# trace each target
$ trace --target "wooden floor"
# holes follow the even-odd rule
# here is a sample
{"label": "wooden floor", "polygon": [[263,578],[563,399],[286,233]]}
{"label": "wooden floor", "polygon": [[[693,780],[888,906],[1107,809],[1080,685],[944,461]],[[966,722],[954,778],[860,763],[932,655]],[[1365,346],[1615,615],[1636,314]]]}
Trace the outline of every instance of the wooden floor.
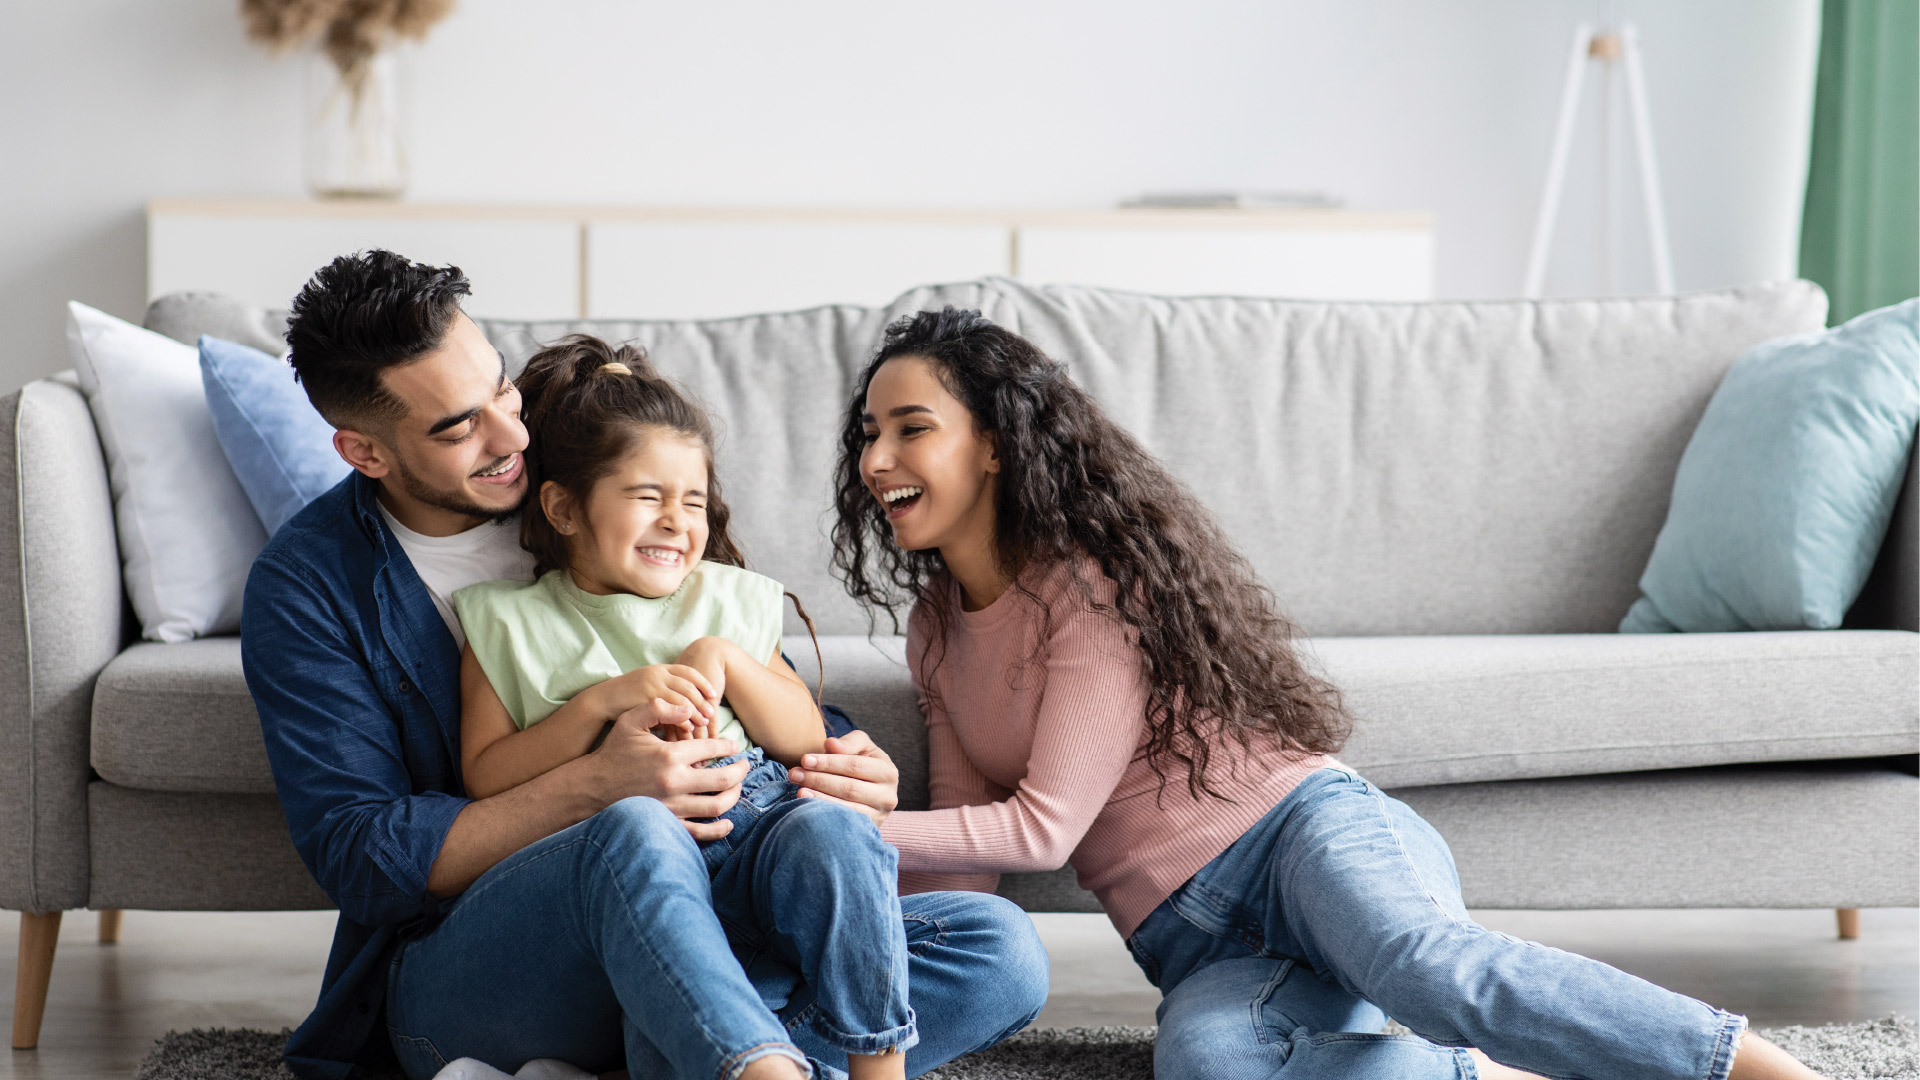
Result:
{"label": "wooden floor", "polygon": [[[118,946],[97,945],[93,915],[75,912],[65,918],[40,1047],[0,1061],[0,1077],[72,1080],[126,1077],[158,1036],[171,1029],[226,1026],[276,1029],[299,1023],[315,999],[334,917],[329,913],[228,914],[128,912]],[[1861,940],[1837,941],[1831,911],[1479,912],[1481,920],[1499,930],[1590,955],[1677,990],[1749,1015],[1757,1026],[1865,1020],[1893,1013],[1920,1015],[1920,908],[1864,911]],[[1152,1023],[1157,996],[1136,970],[1117,936],[1101,916],[1043,915],[1035,917],[1053,960],[1053,994],[1038,1023],[1051,1027]],[[0,921],[0,971],[13,971],[18,920],[9,912]],[[11,1016],[11,979],[6,977],[7,1012]]]}

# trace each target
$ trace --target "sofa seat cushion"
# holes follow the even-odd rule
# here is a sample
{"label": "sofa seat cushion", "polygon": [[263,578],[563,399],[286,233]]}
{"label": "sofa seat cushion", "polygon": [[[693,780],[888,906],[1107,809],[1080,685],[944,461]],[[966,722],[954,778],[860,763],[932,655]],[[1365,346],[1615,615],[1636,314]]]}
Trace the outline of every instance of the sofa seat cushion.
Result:
{"label": "sofa seat cushion", "polygon": [[[247,794],[275,793],[256,710],[245,683],[238,637],[211,637],[178,644],[137,643],[116,656],[99,675],[93,696],[91,764],[102,780],[139,790]],[[925,808],[924,730],[904,659],[904,638],[821,637],[828,675],[827,700],[843,707],[893,753],[903,746],[913,754],[901,763],[903,789],[917,793],[917,807]],[[817,681],[812,642],[806,636],[788,636],[782,646],[811,684]]]}
{"label": "sofa seat cushion", "polygon": [[[1357,723],[1341,759],[1386,788],[1717,765],[1910,754],[1920,750],[1920,634],[1898,631],[1803,631],[1735,634],[1478,636],[1314,639],[1309,648],[1342,692]],[[258,722],[242,673],[237,637],[173,644],[139,643],[118,655],[101,674],[94,695],[92,763],[103,779],[126,787],[167,791],[269,793],[274,790]],[[898,637],[822,636],[827,700],[840,705],[900,764],[902,809],[926,807],[925,731]],[[811,683],[816,680],[811,641],[789,636],[783,646]]]}
{"label": "sofa seat cushion", "polygon": [[1340,759],[1386,788],[1718,765],[1911,754],[1920,749],[1920,634],[1901,631],[1800,631],[1655,635],[1565,635],[1321,638],[1310,646],[1345,697],[1356,729]]}
{"label": "sofa seat cushion", "polygon": [[120,786],[144,790],[247,794],[275,792],[258,719],[242,670],[239,637],[229,635],[168,644],[139,642],[121,653],[102,670],[95,687],[92,716],[91,763],[101,778]]}

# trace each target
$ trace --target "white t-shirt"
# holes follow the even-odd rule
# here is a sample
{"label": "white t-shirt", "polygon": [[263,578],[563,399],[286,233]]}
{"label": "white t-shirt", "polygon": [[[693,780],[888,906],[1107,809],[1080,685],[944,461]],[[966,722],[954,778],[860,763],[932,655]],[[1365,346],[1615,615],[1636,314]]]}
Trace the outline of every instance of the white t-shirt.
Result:
{"label": "white t-shirt", "polygon": [[532,581],[535,558],[519,545],[519,522],[484,523],[451,536],[437,537],[420,534],[401,524],[382,504],[379,510],[427,589],[439,613],[458,645],[464,648],[466,639],[450,600],[457,590],[481,582],[504,579]]}

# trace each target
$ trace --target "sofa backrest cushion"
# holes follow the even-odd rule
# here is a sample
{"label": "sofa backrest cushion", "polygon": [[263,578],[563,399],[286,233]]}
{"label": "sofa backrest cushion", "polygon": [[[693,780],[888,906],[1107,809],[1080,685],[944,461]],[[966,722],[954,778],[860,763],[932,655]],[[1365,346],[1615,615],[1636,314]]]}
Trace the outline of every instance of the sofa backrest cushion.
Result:
{"label": "sofa backrest cushion", "polygon": [[[830,476],[838,421],[858,372],[890,319],[943,304],[977,308],[1044,347],[1204,500],[1304,630],[1317,635],[1610,632],[1627,609],[1663,518],[1680,453],[1723,372],[1744,349],[1769,338],[1820,327],[1825,296],[1808,282],[1762,285],[1675,297],[1591,301],[1395,304],[1163,297],[993,279],[915,289],[881,309],[835,306],[722,320],[479,320],[514,370],[541,344],[575,331],[637,342],[710,408],[722,432],[718,463],[748,562],[800,594],[822,633],[865,633],[870,623],[829,572]],[[280,314],[212,305],[203,294],[184,296],[176,310],[157,300],[147,323],[173,335],[280,326]]]}
{"label": "sofa backrest cushion", "polygon": [[1663,521],[1680,454],[1723,374],[1744,350],[1766,339],[1820,328],[1827,306],[1818,286],[1797,281],[1662,298],[1484,303],[1330,303],[1218,298],[1168,299],[1091,288],[1037,287],[997,280],[998,318],[1069,364],[1074,376],[1212,509],[1293,618],[1313,635],[1611,632],[1637,596],[1636,584]]}

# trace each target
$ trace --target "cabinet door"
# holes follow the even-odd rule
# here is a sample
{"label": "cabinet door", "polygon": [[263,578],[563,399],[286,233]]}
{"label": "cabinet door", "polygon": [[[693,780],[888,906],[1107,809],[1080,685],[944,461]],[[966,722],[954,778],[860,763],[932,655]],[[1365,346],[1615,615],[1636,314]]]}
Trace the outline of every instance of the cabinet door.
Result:
{"label": "cabinet door", "polygon": [[472,282],[473,294],[466,310],[476,315],[516,318],[573,318],[581,312],[579,225],[565,220],[401,219],[387,217],[271,216],[155,213],[149,220],[148,298],[179,289],[212,289],[261,306],[283,308],[316,270],[338,255],[372,247],[386,247],[419,262],[459,265]]}
{"label": "cabinet door", "polygon": [[1017,276],[1033,283],[1091,285],[1165,295],[1229,295],[1310,299],[1421,300],[1431,299],[1433,248],[1431,230],[1416,228],[1155,227],[1151,228],[1034,226],[1019,230]]}
{"label": "cabinet door", "polygon": [[1010,230],[1002,225],[842,221],[689,221],[596,221],[587,228],[588,314],[595,317],[656,318],[701,318],[799,309],[828,304],[882,305],[912,287],[1010,272]]}

